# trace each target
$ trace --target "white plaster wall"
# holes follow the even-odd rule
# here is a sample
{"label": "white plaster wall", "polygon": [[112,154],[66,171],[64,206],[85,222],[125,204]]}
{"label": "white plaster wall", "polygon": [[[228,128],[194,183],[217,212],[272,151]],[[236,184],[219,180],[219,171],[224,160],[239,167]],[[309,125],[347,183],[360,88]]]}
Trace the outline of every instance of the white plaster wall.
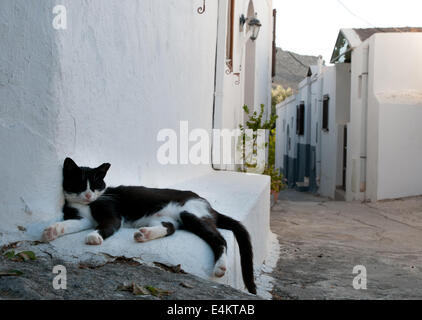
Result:
{"label": "white plaster wall", "polygon": [[316,90],[317,86],[318,80],[317,76],[313,77],[310,84],[311,90],[311,95],[310,100],[311,104],[310,109],[311,107],[311,118],[310,131],[311,137],[310,142],[311,146],[316,147],[317,145],[319,136],[317,136],[317,125],[320,129],[319,122],[319,106],[320,94],[318,94],[318,90]]}
{"label": "white plaster wall", "polygon": [[211,166],[174,165],[162,166],[156,161],[156,150],[161,143],[155,142],[158,131],[163,128],[179,129],[179,120],[188,120],[191,129],[200,128],[211,130],[212,118],[217,20],[217,2],[207,2],[206,14],[200,15],[195,11],[200,4],[192,1],[158,0],[140,1],[64,0],[59,2],[67,7],[68,29],[57,31],[52,28],[52,11],[55,1],[43,1],[5,0],[0,7],[1,46],[0,57],[0,130],[1,156],[0,177],[2,181],[0,209],[1,229],[59,219],[61,203],[61,165],[65,156],[71,156],[80,164],[91,166],[107,161],[112,164],[107,180],[108,184],[144,184],[150,186],[164,186],[210,172]]}
{"label": "white plaster wall", "polygon": [[352,64],[348,63],[335,64],[336,72],[336,120],[337,124],[346,125],[350,120],[350,99],[351,77],[351,65]]}
{"label": "white plaster wall", "polygon": [[287,114],[287,124],[288,124],[290,128],[291,146],[289,151],[288,152],[288,156],[291,158],[297,158],[297,147],[298,137],[296,133],[296,106],[299,102],[298,95],[295,95],[292,99],[288,101]]}
{"label": "white plaster wall", "polygon": [[272,59],[272,46],[273,24],[272,5],[272,1],[268,0],[263,1],[261,0],[254,0],[254,6],[262,25],[259,35],[256,41],[256,84],[256,95],[255,102],[257,107],[263,104],[267,113],[268,117],[271,112],[271,89],[272,79],[271,75]]}
{"label": "white plaster wall", "polygon": [[[349,124],[347,185],[346,200],[361,200],[365,198],[373,201],[391,198],[396,198],[422,194],[420,160],[422,149],[422,143],[420,127],[417,123],[420,118],[420,97],[422,77],[419,71],[422,66],[420,55],[422,47],[422,36],[418,33],[384,33],[374,35],[353,51],[352,55],[350,123]],[[369,48],[368,79],[368,106],[367,117],[368,121],[366,138],[362,118],[363,95],[359,95],[359,77],[364,71],[364,56],[366,47]],[[361,156],[366,156],[366,182],[361,171],[362,161]],[[366,154],[362,154],[361,145],[366,142]],[[366,188],[362,189],[363,182],[367,183]]]}
{"label": "white plaster wall", "polygon": [[311,102],[312,106],[311,121],[311,146],[315,147],[316,182],[319,187],[321,178],[321,157],[322,151],[321,147],[322,125],[322,98],[321,98],[324,79],[320,74],[316,74],[312,76],[311,89],[311,96],[312,94]]}
{"label": "white plaster wall", "polygon": [[[323,84],[323,88],[321,100],[322,100],[324,95],[329,95],[329,114],[328,118],[329,124],[328,123],[329,131],[322,130],[321,135],[321,171],[319,193],[324,196],[334,198],[336,186],[337,160],[337,138],[338,130],[336,120],[336,69],[333,65],[329,67],[325,67],[322,75],[324,79]],[[321,129],[322,127],[322,118],[321,120]]]}
{"label": "white plaster wall", "polygon": [[[296,131],[296,108],[297,94],[289,97],[277,106],[276,105],[276,109],[278,117],[276,127],[276,164],[277,168],[284,168],[284,156],[288,155],[287,156],[296,158],[296,152],[295,154],[297,138]],[[289,126],[291,141],[291,147],[288,151],[288,142],[287,127]],[[283,122],[286,124],[283,127]],[[293,123],[291,122],[293,117]]]}
{"label": "white plaster wall", "polygon": [[[373,94],[376,83],[376,73],[374,67],[376,62],[375,53],[378,50],[374,42],[375,37],[371,37],[367,42],[369,47],[368,54],[368,65],[367,106],[367,122],[366,129],[361,130],[362,142],[366,147],[365,153],[366,157],[365,175],[362,174],[364,180],[365,188],[363,191],[364,199],[375,201],[377,200],[378,186],[379,164],[379,118],[380,120],[379,106]],[[361,120],[363,129],[365,124]],[[364,89],[362,94],[364,96]],[[392,60],[390,63],[394,63]],[[366,54],[364,50],[364,55]]]}
{"label": "white plaster wall", "polygon": [[[203,15],[196,14],[198,3],[162,0],[148,1],[105,1],[95,0],[88,3],[83,1],[66,1],[69,14],[69,30],[56,34],[60,52],[61,87],[58,93],[62,106],[59,121],[63,122],[57,137],[67,153],[94,163],[107,159],[111,162],[110,181],[122,183],[141,183],[160,186],[208,172],[211,167],[186,165],[172,166],[161,166],[156,159],[156,151],[161,143],[156,141],[157,133],[163,128],[179,129],[179,121],[188,120],[191,129],[198,128],[211,129],[213,97],[217,10],[217,3],[211,1]],[[76,130],[72,123],[76,119]]]}
{"label": "white plaster wall", "polygon": [[275,169],[284,169],[284,161],[283,161],[286,148],[286,128],[287,124],[286,113],[286,109],[278,105],[276,108],[276,113],[278,117],[276,121],[276,139],[275,162]]}
{"label": "white plaster wall", "polygon": [[363,69],[363,57],[364,47],[368,45],[366,41],[365,43],[358,47],[352,51],[351,75],[350,104],[350,122],[348,125],[348,145],[347,162],[346,185],[346,201],[359,200],[363,200],[364,196],[362,192],[360,192],[361,178],[360,174],[361,168],[361,147],[362,121],[362,104],[363,102],[362,95],[359,95],[359,76],[362,75]]}
{"label": "white plaster wall", "polygon": [[57,125],[59,103],[55,81],[60,75],[58,67],[58,57],[54,31],[51,25],[51,12],[54,1],[45,1],[3,0],[0,6],[0,161],[0,170],[0,229],[17,231],[16,225],[25,225],[33,221],[54,216],[59,207],[58,200],[61,194],[60,168],[59,164],[62,156],[56,141]]}
{"label": "white plaster wall", "polygon": [[[378,137],[377,180],[376,199],[373,195],[372,200],[377,200],[418,195],[422,195],[422,127],[420,123],[422,116],[422,61],[422,35],[418,33],[402,33],[398,34],[375,34],[373,41],[373,87],[370,93],[370,98],[373,103],[378,115]],[[374,120],[367,125],[373,126]]]}

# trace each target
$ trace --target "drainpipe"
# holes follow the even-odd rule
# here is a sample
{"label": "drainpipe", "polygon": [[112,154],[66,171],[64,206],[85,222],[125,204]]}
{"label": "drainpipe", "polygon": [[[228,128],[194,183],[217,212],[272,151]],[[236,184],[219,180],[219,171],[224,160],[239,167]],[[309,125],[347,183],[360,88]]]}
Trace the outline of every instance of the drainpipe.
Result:
{"label": "drainpipe", "polygon": [[361,124],[360,163],[360,192],[363,193],[363,200],[366,200],[366,189],[367,167],[367,126],[368,104],[368,74],[369,52],[369,45],[363,49],[363,58],[361,80],[361,97],[362,101]]}
{"label": "drainpipe", "polygon": [[223,81],[219,81],[218,76],[220,75],[219,70],[225,70],[220,68],[221,66],[221,59],[222,61],[221,55],[218,50],[220,46],[219,41],[220,39],[219,34],[221,30],[220,20],[220,16],[221,12],[219,11],[224,8],[221,4],[222,0],[218,0],[217,5],[217,17],[216,34],[215,57],[214,81],[213,100],[212,122],[211,145],[211,166],[213,170],[220,171],[226,171],[220,168],[216,168],[214,164],[213,154],[214,146],[214,136],[213,132],[215,128],[216,106],[217,104],[221,105],[223,97]]}

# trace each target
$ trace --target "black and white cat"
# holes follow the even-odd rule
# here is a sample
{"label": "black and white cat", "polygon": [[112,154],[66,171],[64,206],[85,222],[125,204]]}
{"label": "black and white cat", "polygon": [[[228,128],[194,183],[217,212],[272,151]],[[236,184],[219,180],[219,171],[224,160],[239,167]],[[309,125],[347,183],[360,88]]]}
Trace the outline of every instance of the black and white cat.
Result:
{"label": "black and white cat", "polygon": [[171,235],[177,228],[182,228],[195,234],[207,242],[213,250],[215,259],[214,275],[218,277],[224,276],[226,269],[226,257],[227,243],[216,228],[228,229],[233,232],[237,240],[240,252],[243,280],[249,292],[256,294],[256,287],[253,274],[253,253],[249,233],[241,223],[214,210],[207,200],[190,191],[184,191],[169,189],[158,189],[139,186],[132,186],[106,187],[104,179],[111,164],[105,163],[97,168],[79,167],[71,158],[66,158],[63,167],[63,186],[65,201],[63,208],[63,221],[56,223],[44,230],[41,240],[48,242],[66,234],[78,232],[92,228],[96,230],[87,235],[85,243],[91,245],[101,245],[104,240],[114,234],[123,226],[139,228],[134,234],[134,241],[143,242]]}

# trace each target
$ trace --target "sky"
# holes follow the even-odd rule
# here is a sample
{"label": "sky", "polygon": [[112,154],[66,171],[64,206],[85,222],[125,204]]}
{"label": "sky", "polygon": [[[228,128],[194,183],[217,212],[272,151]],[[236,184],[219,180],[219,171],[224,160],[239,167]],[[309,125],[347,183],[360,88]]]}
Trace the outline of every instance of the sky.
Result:
{"label": "sky", "polygon": [[273,0],[273,6],[277,11],[277,22],[276,39],[277,47],[297,53],[308,55],[322,55],[328,65],[340,28],[398,27],[410,26],[415,27],[422,27],[422,0]]}

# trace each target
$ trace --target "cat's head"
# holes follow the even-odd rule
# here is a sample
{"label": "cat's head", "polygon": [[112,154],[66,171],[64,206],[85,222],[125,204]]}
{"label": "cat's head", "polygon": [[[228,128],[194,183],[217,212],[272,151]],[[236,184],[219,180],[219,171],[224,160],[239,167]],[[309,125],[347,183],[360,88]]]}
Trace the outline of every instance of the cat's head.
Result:
{"label": "cat's head", "polygon": [[63,167],[63,189],[66,200],[71,203],[88,204],[99,198],[105,190],[106,186],[104,179],[108,170],[111,165],[107,162],[96,168],[80,167],[70,158],[66,158]]}

